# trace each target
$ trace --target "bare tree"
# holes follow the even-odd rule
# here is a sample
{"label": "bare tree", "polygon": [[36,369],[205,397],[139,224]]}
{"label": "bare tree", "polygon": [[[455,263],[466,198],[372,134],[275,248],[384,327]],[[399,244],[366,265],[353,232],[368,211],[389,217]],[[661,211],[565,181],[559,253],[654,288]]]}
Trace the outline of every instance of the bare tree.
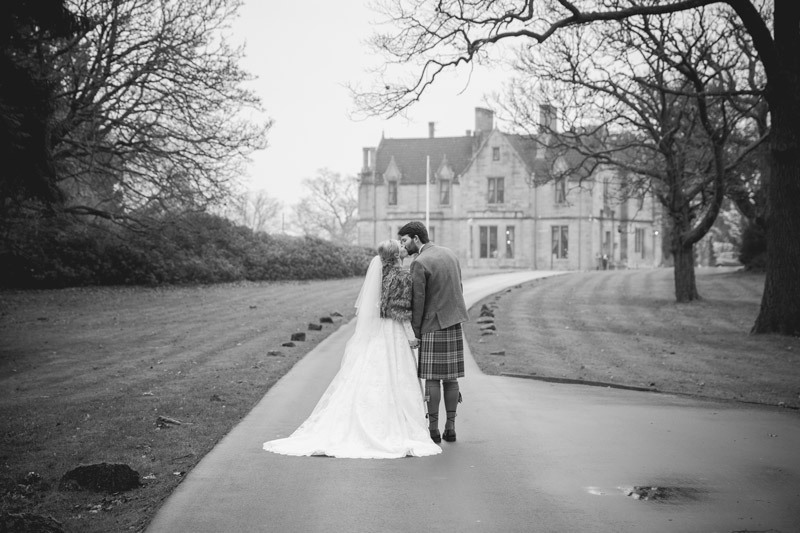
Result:
{"label": "bare tree", "polygon": [[[753,113],[762,91],[744,86],[752,69],[749,41],[728,40],[727,29],[717,24],[718,14],[710,10],[622,20],[618,24],[578,29],[566,29],[539,46],[520,51],[516,67],[519,73],[504,106],[514,122],[523,127],[535,124],[546,132],[549,151],[572,151],[576,168],[565,168],[563,173],[589,175],[582,167],[604,165],[616,168],[625,180],[621,200],[652,193],[659,202],[668,228],[669,249],[674,259],[676,300],[684,302],[700,298],[695,281],[695,245],[708,233],[717,217],[731,175],[765,138],[757,134]],[[566,132],[539,125],[533,102],[549,104],[556,98],[565,110]]]}
{"label": "bare tree", "polygon": [[73,0],[70,7],[80,16],[92,21],[91,28],[43,56],[42,60],[52,64],[56,109],[52,140],[58,186],[67,194],[66,212],[115,217],[174,209],[201,209],[220,202],[229,195],[248,154],[265,146],[265,135],[271,122],[256,123],[242,116],[245,109],[259,110],[259,100],[242,86],[249,76],[237,66],[243,50],[229,46],[224,35],[240,4],[239,0]]}
{"label": "bare tree", "polygon": [[303,185],[307,192],[295,207],[294,212],[298,225],[306,235],[316,236],[331,240],[336,240],[348,244],[355,244],[357,237],[356,229],[358,200],[357,195],[357,179],[353,177],[344,177],[327,169],[320,169],[316,177],[303,179]]}
{"label": "bare tree", "polygon": [[[381,7],[394,24],[391,33],[375,35],[374,46],[387,57],[386,67],[377,75],[375,88],[359,91],[356,99],[362,109],[370,113],[388,115],[399,113],[418,99],[443,71],[488,57],[488,50],[502,42],[542,43],[564,29],[649,15],[658,16],[720,4],[732,10],[748,34],[763,66],[767,82],[765,95],[770,111],[771,126],[769,138],[769,180],[765,218],[768,254],[766,280],[761,308],[752,330],[755,334],[775,332],[800,336],[800,208],[800,109],[800,56],[797,44],[800,40],[800,3],[795,0],[773,0],[774,10],[771,18],[760,11],[761,2],[754,0],[515,0],[441,0],[434,2],[419,0],[384,0]],[[411,68],[414,73],[410,78],[401,76]]]}
{"label": "bare tree", "polygon": [[233,196],[229,202],[224,215],[238,224],[248,227],[254,231],[272,233],[269,226],[277,221],[277,217],[283,206],[282,202],[270,196],[268,192],[264,190],[246,191]]}

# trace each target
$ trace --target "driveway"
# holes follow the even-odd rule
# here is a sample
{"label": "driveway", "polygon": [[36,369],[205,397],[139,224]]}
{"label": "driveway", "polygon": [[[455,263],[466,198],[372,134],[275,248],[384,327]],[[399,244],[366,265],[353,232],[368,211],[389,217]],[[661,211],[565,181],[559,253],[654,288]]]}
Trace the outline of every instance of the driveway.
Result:
{"label": "driveway", "polygon": [[[164,504],[149,527],[148,532],[442,532],[465,531],[506,532],[681,532],[800,531],[800,415],[791,411],[644,392],[551,383],[481,374],[470,354],[467,358],[467,377],[460,381],[464,400],[457,420],[458,442],[442,444],[445,452],[435,457],[376,460],[288,457],[262,451],[262,442],[289,434],[306,418],[338,368],[343,347],[355,324],[344,325],[302,360],[266,394],[260,403],[198,464]],[[464,284],[467,305],[505,288],[555,272],[517,272],[467,279]],[[634,498],[648,492],[657,499]]]}

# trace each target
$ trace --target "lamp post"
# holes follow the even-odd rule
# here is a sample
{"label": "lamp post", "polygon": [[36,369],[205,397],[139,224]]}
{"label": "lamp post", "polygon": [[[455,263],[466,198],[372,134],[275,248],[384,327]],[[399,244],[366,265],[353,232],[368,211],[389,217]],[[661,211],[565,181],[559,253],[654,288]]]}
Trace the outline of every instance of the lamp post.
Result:
{"label": "lamp post", "polygon": [[430,196],[429,192],[430,186],[430,156],[428,155],[426,159],[426,173],[425,204],[425,225],[429,232],[430,202]]}
{"label": "lamp post", "polygon": [[468,241],[468,266],[473,266],[473,218],[469,217],[467,221],[469,230]]}

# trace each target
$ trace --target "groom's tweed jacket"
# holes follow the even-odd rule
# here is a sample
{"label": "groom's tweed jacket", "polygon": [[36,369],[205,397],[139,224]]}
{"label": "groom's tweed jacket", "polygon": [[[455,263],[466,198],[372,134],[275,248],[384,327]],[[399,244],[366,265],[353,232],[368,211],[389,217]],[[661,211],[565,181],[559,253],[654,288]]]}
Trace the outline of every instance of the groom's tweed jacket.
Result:
{"label": "groom's tweed jacket", "polygon": [[423,246],[417,257],[410,266],[413,287],[411,324],[417,338],[421,339],[424,334],[444,329],[468,320],[468,314],[463,297],[460,263],[454,253],[447,248],[428,243]]}

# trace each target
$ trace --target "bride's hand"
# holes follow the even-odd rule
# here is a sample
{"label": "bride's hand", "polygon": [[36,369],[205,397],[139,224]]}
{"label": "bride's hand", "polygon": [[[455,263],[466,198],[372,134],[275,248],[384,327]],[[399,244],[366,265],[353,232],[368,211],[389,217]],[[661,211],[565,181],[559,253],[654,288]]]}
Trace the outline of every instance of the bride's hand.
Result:
{"label": "bride's hand", "polygon": [[409,340],[409,344],[411,348],[415,349],[419,347],[419,340],[417,339],[412,339],[414,340]]}

